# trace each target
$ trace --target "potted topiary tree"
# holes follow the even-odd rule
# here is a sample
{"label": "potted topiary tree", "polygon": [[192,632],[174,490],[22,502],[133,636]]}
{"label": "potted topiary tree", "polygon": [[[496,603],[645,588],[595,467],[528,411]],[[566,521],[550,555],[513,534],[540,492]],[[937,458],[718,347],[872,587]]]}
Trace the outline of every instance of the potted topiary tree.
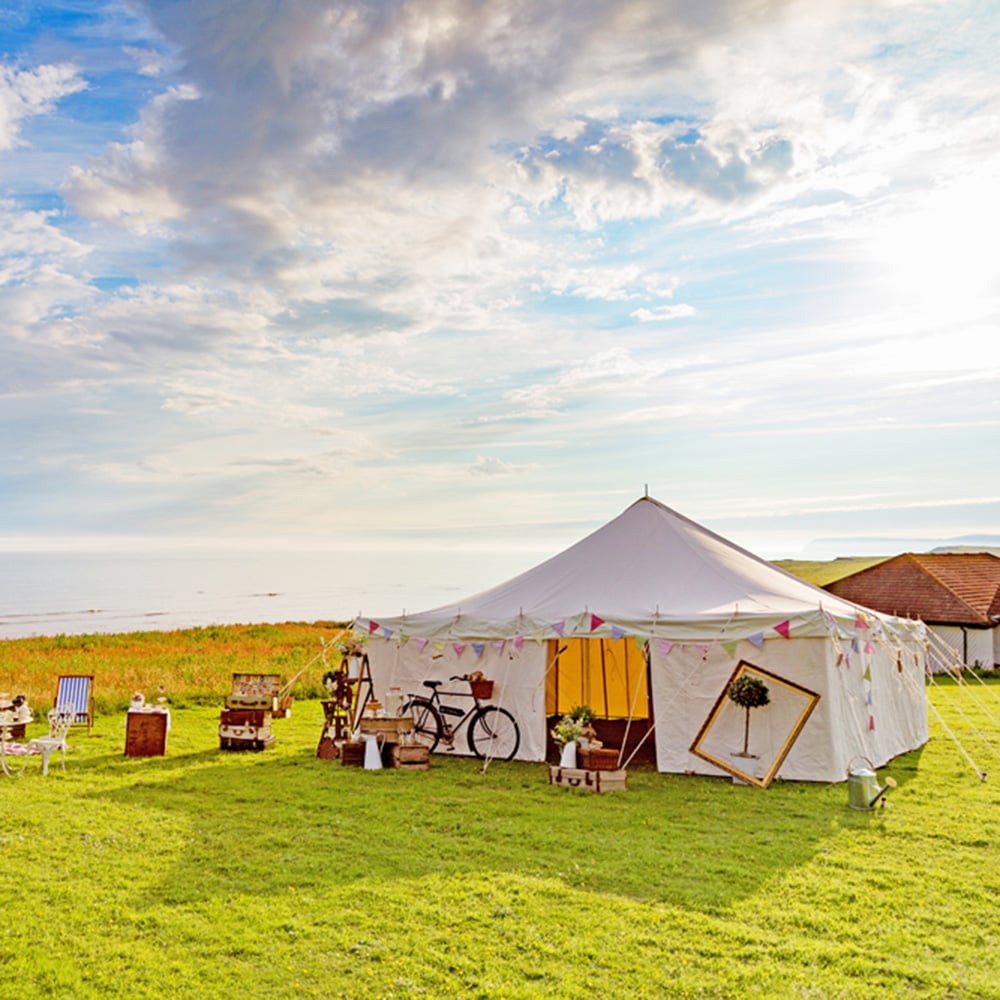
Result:
{"label": "potted topiary tree", "polygon": [[729,686],[727,692],[729,699],[745,710],[745,719],[744,742],[743,750],[733,755],[748,758],[757,756],[748,752],[750,713],[752,709],[767,706],[770,700],[768,687],[760,678],[747,674],[743,674],[734,680]]}

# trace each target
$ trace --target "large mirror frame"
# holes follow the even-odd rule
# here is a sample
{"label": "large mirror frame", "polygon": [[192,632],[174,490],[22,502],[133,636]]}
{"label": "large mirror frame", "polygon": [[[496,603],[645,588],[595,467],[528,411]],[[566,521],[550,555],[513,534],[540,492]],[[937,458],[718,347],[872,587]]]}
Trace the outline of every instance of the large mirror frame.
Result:
{"label": "large mirror frame", "polygon": [[[820,694],[742,659],[727,681],[689,749],[692,753],[742,781],[765,790],[774,778],[820,699]],[[728,691],[731,684],[743,675],[756,677],[776,688],[771,691],[772,701],[782,697],[787,711],[797,700],[803,704],[784,736],[782,744],[763,775],[755,774],[720,756],[711,745],[712,731],[722,717],[732,711],[743,711],[728,699]]]}

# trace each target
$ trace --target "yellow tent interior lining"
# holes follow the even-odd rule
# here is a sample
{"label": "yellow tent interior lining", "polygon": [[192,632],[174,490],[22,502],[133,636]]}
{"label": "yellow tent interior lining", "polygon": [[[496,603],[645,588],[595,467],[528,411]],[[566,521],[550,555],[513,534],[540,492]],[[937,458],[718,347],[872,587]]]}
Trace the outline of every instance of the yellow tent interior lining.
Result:
{"label": "yellow tent interior lining", "polygon": [[546,678],[546,714],[550,716],[568,714],[575,706],[586,705],[590,707],[596,718],[617,719],[646,719],[650,717],[649,705],[648,668],[644,651],[632,639],[585,639],[549,640],[548,661],[552,664]]}

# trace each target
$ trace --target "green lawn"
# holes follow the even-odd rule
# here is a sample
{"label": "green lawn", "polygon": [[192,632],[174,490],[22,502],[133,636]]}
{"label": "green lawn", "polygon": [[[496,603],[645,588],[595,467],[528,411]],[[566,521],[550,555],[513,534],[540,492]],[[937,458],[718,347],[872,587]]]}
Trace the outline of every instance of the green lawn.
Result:
{"label": "green lawn", "polygon": [[[276,721],[277,744],[260,755],[218,752],[218,706],[176,708],[166,758],[124,758],[124,713],[100,716],[92,735],[74,731],[68,767],[43,779],[36,758],[20,779],[0,779],[0,849],[5,865],[5,920],[0,935],[0,978],[11,996],[170,998],[295,997],[615,997],[1000,998],[1000,856],[997,839],[1000,793],[996,782],[980,782],[947,737],[932,724],[932,742],[883,770],[900,782],[883,811],[848,810],[846,785],[777,783],[766,791],[722,780],[630,771],[628,792],[600,797],[548,786],[544,764],[493,764],[484,776],[471,760],[434,758],[429,773],[366,772],[313,756],[323,714],[317,701],[298,701],[290,719]],[[968,700],[959,714],[936,692],[950,725],[997,734],[996,723]],[[1000,684],[990,685],[992,719],[997,719]]]}

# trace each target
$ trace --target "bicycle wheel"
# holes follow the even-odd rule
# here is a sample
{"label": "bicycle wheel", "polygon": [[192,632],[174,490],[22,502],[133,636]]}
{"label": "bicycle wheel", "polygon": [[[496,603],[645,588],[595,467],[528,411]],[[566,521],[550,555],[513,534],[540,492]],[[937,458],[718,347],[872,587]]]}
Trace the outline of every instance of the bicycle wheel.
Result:
{"label": "bicycle wheel", "polygon": [[493,759],[508,760],[512,759],[518,750],[520,737],[518,726],[513,716],[507,710],[493,706],[485,706],[479,710],[470,722],[468,737],[470,751],[480,758],[489,757]]}
{"label": "bicycle wheel", "polygon": [[431,753],[435,749],[442,735],[442,722],[439,714],[434,706],[429,700],[422,698],[414,698],[403,707],[402,714],[411,716],[414,721],[414,737],[416,742],[427,746]]}

